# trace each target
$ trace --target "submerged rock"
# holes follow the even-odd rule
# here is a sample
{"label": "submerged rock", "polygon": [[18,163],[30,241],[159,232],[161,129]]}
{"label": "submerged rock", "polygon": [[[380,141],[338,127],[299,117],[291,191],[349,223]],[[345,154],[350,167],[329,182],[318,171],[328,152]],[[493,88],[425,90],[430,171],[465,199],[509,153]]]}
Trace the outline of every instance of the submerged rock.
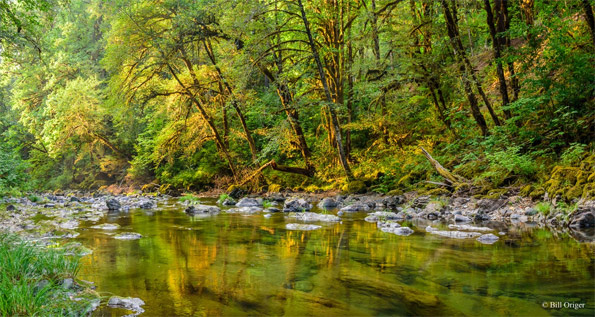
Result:
{"label": "submerged rock", "polygon": [[300,213],[290,213],[286,216],[292,218],[294,218],[304,221],[314,221],[333,222],[337,222],[341,220],[338,216],[333,215],[329,214],[320,214],[312,212],[302,212]]}
{"label": "submerged rock", "polygon": [[94,229],[109,230],[115,230],[120,228],[120,226],[119,224],[103,223],[105,224],[96,225],[89,227]]}
{"label": "submerged rock", "polygon": [[105,203],[108,209],[108,210],[113,211],[119,210],[121,207],[121,205],[119,201],[115,199],[111,198],[113,199],[106,200],[106,202]]}
{"label": "submerged rock", "polygon": [[401,217],[397,214],[393,212],[389,212],[377,211],[379,212],[370,213],[364,220],[368,222],[374,222],[379,221],[392,220],[403,219],[403,217]]}
{"label": "submerged rock", "polygon": [[344,207],[340,209],[340,211],[347,212],[359,212],[361,211],[366,212],[370,210],[370,206],[367,204],[359,202],[352,204]]}
{"label": "submerged rock", "polygon": [[263,205],[263,201],[262,199],[248,198],[241,198],[236,204],[237,207],[262,207]]}
{"label": "submerged rock", "polygon": [[480,236],[476,239],[476,240],[484,244],[492,244],[498,241],[499,239],[499,237],[493,234],[484,234]]}
{"label": "submerged rock", "polygon": [[433,231],[428,231],[432,234],[440,235],[441,236],[450,238],[461,239],[474,238],[479,236],[483,234],[476,232],[451,231],[443,231],[435,230]]}
{"label": "submerged rock", "polygon": [[312,209],[312,205],[309,202],[302,198],[298,198],[300,199],[293,199],[289,200],[284,203],[283,211],[286,212],[299,212],[308,211]]}
{"label": "submerged rock", "polygon": [[142,238],[142,235],[138,233],[131,232],[129,233],[124,233],[116,235],[114,238],[120,240],[136,240]]}
{"label": "submerged rock", "polygon": [[467,231],[477,231],[484,232],[493,231],[493,229],[486,227],[479,227],[468,225],[452,225],[452,224],[448,226],[450,228],[448,229],[453,229]]}
{"label": "submerged rock", "polygon": [[320,225],[304,224],[293,223],[289,223],[284,227],[289,230],[302,230],[306,231],[320,229],[321,227]]}
{"label": "submerged rock", "polygon": [[242,207],[240,208],[233,208],[226,211],[227,213],[231,213],[250,214],[254,214],[259,213],[263,211],[263,209],[259,207]]}
{"label": "submerged rock", "polygon": [[185,212],[189,214],[201,214],[212,213],[216,213],[220,212],[220,208],[216,206],[202,205],[198,204],[200,205],[192,205],[186,208]]}
{"label": "submerged rock", "polygon": [[79,224],[79,222],[75,220],[70,220],[63,222],[59,224],[59,227],[63,229],[74,229],[78,228]]}
{"label": "submerged rock", "polygon": [[389,221],[385,221],[387,222],[378,222],[377,225],[383,232],[391,233],[402,236],[408,236],[410,235],[415,232],[410,228],[408,227],[403,227],[399,224],[395,222]]}
{"label": "submerged rock", "polygon": [[108,306],[114,308],[122,308],[133,311],[136,315],[140,314],[144,312],[144,309],[140,307],[146,304],[144,301],[138,298],[126,297],[127,298],[116,296],[111,296],[108,301]]}

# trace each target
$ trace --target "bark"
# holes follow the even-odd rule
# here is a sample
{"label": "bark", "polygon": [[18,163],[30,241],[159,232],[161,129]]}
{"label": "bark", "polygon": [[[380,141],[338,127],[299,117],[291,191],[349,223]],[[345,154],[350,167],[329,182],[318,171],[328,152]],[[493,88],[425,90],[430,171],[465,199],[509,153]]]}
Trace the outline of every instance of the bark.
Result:
{"label": "bark", "polygon": [[419,146],[423,153],[432,165],[437,172],[450,184],[456,186],[465,183],[470,183],[466,179],[449,171],[449,170],[445,168],[427,152],[424,148]]}
{"label": "bark", "polygon": [[[299,113],[294,107],[293,97],[287,84],[281,81],[273,75],[273,73],[263,66],[259,64],[259,67],[268,79],[275,84],[277,88],[277,92],[281,102],[283,109],[286,114],[291,127],[298,141],[298,145],[307,170],[308,169],[313,175],[315,170],[311,162],[311,154],[302,128],[299,119]],[[279,70],[282,71],[282,67],[281,64]]]}
{"label": "bark", "polygon": [[231,104],[235,111],[242,126],[244,133],[246,139],[249,145],[253,161],[257,161],[257,151],[255,143],[251,133],[248,127],[244,116],[237,102],[237,100],[231,87],[225,79],[221,70],[216,63],[215,57],[211,46],[210,46],[205,39],[203,43],[208,56],[211,62],[216,70],[220,80],[223,84],[231,98]]}
{"label": "bark", "polygon": [[460,66],[459,66],[462,78],[463,85],[467,98],[468,99],[473,117],[480,128],[483,136],[487,136],[489,133],[485,119],[481,113],[476,97],[472,90],[468,72],[472,71],[472,69],[466,69],[468,63],[466,61],[465,52],[461,42],[456,24],[453,16],[453,12],[451,12],[448,5],[445,0],[440,0],[444,9],[448,35],[451,40],[451,44],[455,52],[455,56],[459,62]]}
{"label": "bark", "polygon": [[312,55],[316,63],[318,72],[322,83],[327,103],[329,104],[328,108],[330,115],[340,162],[346,175],[349,180],[353,179],[353,175],[347,161],[342,141],[340,127],[333,100],[331,95],[326,77],[315,42],[314,42],[308,21],[302,1],[298,0],[297,3],[300,9],[301,17],[303,21],[306,34],[307,34],[308,40]]}
{"label": "bark", "polygon": [[249,176],[242,181],[238,186],[242,186],[249,182],[253,179],[259,176],[265,169],[269,167],[275,170],[290,173],[302,175],[310,177],[314,176],[314,171],[310,169],[281,165],[277,164],[273,159],[260,167]]}
{"label": "bark", "polygon": [[[499,84],[499,89],[502,100],[502,108],[507,107],[510,102],[509,100],[508,91],[501,58],[502,58],[502,39],[498,37],[490,2],[489,0],[484,0],[484,4],[487,16],[487,22],[490,34],[492,40],[492,44],[494,51],[494,58],[496,62],[497,73]],[[512,116],[510,110],[503,110],[506,119],[510,119]],[[495,5],[498,6],[501,1],[495,0]],[[505,23],[500,18],[498,24]]]}
{"label": "bark", "polygon": [[593,45],[594,49],[595,47],[595,19],[594,17],[592,8],[590,4],[589,0],[582,0],[582,4],[585,15],[586,21],[590,29]]}
{"label": "bark", "polygon": [[445,0],[441,0],[444,9],[448,34],[456,54],[455,54],[464,64],[467,69],[467,73],[471,76],[471,79],[475,86],[493,120],[496,125],[501,125],[501,122],[493,109],[476,75],[475,70],[471,64],[465,52],[464,47],[460,38],[458,27],[454,18],[456,15],[456,11],[451,11]]}

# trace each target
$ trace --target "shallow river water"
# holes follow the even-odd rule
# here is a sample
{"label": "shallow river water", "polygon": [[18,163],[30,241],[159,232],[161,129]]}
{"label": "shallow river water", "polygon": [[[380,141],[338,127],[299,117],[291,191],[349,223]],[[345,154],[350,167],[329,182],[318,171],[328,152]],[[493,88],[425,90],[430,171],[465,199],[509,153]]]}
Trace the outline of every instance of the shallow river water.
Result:
{"label": "shallow river water", "polygon": [[[122,227],[114,231],[90,229],[91,223],[83,227],[77,240],[92,249],[93,253],[84,257],[80,278],[94,282],[101,296],[116,295],[138,297],[146,302],[144,316],[281,315],[301,316],[306,315],[339,316],[368,315],[456,315],[479,316],[510,315],[537,316],[594,315],[595,259],[593,244],[579,243],[564,233],[534,228],[509,228],[499,241],[491,245],[484,245],[472,239],[458,240],[427,234],[423,229],[426,224],[412,225],[416,232],[405,237],[379,231],[375,224],[363,221],[364,213],[346,216],[341,223],[321,224],[323,228],[312,231],[289,231],[284,224],[297,221],[284,218],[283,212],[266,219],[263,214],[247,215],[222,213],[207,217],[188,216],[179,206],[164,204],[155,211],[132,210],[128,213],[109,215],[100,223],[117,223]],[[116,240],[111,234],[136,231],[144,236],[138,240]],[[94,314],[101,316],[121,315],[124,311],[102,308]]]}

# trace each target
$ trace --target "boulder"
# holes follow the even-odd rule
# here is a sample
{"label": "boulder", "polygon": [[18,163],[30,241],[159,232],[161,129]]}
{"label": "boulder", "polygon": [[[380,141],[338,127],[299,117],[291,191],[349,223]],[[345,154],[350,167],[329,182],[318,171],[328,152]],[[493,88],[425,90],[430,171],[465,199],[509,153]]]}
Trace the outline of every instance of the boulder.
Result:
{"label": "boulder", "polygon": [[455,222],[469,222],[472,220],[469,217],[458,214],[454,216],[456,217],[454,218]]}
{"label": "boulder", "polygon": [[404,218],[398,216],[396,213],[392,212],[387,212],[377,211],[379,212],[370,213],[364,220],[368,222],[373,222],[391,220],[403,219]]}
{"label": "boulder", "polygon": [[138,204],[141,209],[152,209],[156,207],[156,203],[154,201],[146,200],[148,201],[144,201]]}
{"label": "boulder", "polygon": [[13,205],[11,204],[6,207],[6,211],[16,211],[16,207]]}
{"label": "boulder", "polygon": [[574,228],[590,228],[595,227],[595,210],[591,209],[578,209],[570,218],[569,227]]}
{"label": "boulder", "polygon": [[198,204],[200,205],[192,205],[186,208],[185,212],[189,214],[199,214],[212,213],[216,213],[220,212],[220,208],[216,207],[217,206],[202,205]]}
{"label": "boulder", "polygon": [[312,209],[312,205],[309,202],[302,198],[298,198],[300,199],[293,199],[289,200],[284,203],[283,211],[286,212],[297,212],[310,211],[308,210]]}
{"label": "boulder", "polygon": [[334,199],[328,197],[323,199],[318,203],[318,207],[321,209],[328,209],[335,208],[339,205],[338,204]]}
{"label": "boulder", "polygon": [[222,203],[222,205],[227,206],[233,206],[237,204],[236,200],[230,197],[226,198]]}
{"label": "boulder", "polygon": [[262,199],[250,198],[241,198],[236,204],[237,207],[262,207],[263,205],[263,201]]}
{"label": "boulder", "polygon": [[137,314],[140,314],[144,312],[144,310],[141,306],[145,305],[144,301],[138,298],[134,298],[128,297],[125,298],[117,296],[111,296],[108,301],[108,306],[114,308],[121,308],[133,311]]}
{"label": "boulder", "polygon": [[105,202],[108,209],[108,210],[113,211],[119,210],[121,207],[121,205],[118,200],[111,198],[113,199],[109,199]]}
{"label": "boulder", "polygon": [[340,211],[347,212],[359,212],[361,211],[366,212],[370,210],[370,206],[367,204],[359,202],[357,202],[350,205],[348,205],[340,209]]}

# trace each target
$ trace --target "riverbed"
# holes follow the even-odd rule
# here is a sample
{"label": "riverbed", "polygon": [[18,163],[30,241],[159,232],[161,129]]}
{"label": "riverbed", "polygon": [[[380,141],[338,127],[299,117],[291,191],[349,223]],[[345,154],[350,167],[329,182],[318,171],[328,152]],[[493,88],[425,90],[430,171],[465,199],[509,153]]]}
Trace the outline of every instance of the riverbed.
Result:
{"label": "riverbed", "polygon": [[[343,214],[339,222],[312,222],[321,228],[309,231],[285,229],[287,223],[303,223],[287,217],[287,213],[255,214],[226,213],[227,207],[217,214],[188,215],[176,200],[162,200],[153,210],[133,209],[126,212],[111,212],[96,222],[82,222],[77,231],[81,234],[74,239],[93,251],[84,257],[79,278],[93,282],[102,296],[120,295],[142,298],[146,316],[249,315],[362,315],[463,315],[482,316],[505,315],[542,316],[594,316],[594,245],[576,240],[566,232],[522,224],[493,230],[500,239],[492,244],[484,244],[474,239],[454,239],[428,233],[426,227],[448,230],[447,222],[410,219],[399,223],[414,229],[413,235],[401,236],[379,230],[376,223],[364,221],[366,212]],[[98,316],[121,315],[124,311],[102,305],[94,314]],[[135,240],[115,240],[115,235],[129,232],[140,233],[142,238]],[[116,231],[90,228],[103,223],[120,225]],[[215,199],[201,199],[202,204],[215,205]],[[314,212],[337,214],[337,210],[327,212],[313,208]]]}

